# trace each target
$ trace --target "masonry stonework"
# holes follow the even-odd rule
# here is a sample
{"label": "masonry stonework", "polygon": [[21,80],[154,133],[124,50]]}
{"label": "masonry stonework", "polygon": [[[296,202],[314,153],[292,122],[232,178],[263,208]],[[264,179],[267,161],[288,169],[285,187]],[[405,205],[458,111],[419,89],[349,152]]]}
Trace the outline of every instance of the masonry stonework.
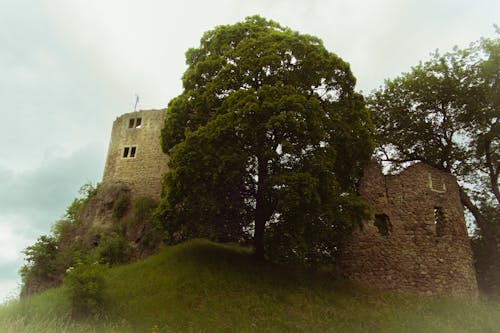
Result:
{"label": "masonry stonework", "polygon": [[[458,184],[453,176],[422,163],[416,164],[396,175],[383,175],[379,165],[373,161],[365,170],[359,185],[361,195],[372,209],[372,218],[358,227],[350,238],[342,244],[337,269],[343,276],[377,289],[384,290],[477,297],[478,291],[471,250],[458,189]],[[168,158],[161,149],[160,140],[161,131],[164,121],[165,110],[145,110],[125,114],[117,118],[114,122],[102,184],[112,188],[127,188],[133,196],[148,196],[156,199],[160,198],[162,178],[167,169]]]}
{"label": "masonry stonework", "polygon": [[162,176],[167,170],[168,156],[163,153],[160,143],[161,128],[163,128],[165,109],[158,110],[144,110],[123,114],[114,121],[102,183],[108,185],[115,183],[125,184],[130,190],[133,197],[148,196],[154,199],[160,199]]}
{"label": "masonry stonework", "polygon": [[471,250],[458,189],[458,184],[453,176],[422,163],[411,166],[397,175],[383,175],[380,167],[374,161],[364,172],[360,185],[360,193],[370,206],[373,214],[371,220],[364,222],[342,246],[338,269],[346,277],[377,289],[432,294],[440,294],[470,297],[477,297],[478,291]]}

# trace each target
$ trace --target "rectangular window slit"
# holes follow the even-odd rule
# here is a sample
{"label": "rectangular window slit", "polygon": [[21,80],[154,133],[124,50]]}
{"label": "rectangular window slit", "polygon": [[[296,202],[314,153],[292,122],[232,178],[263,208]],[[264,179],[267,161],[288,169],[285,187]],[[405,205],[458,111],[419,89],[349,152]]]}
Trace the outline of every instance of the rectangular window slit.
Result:
{"label": "rectangular window slit", "polygon": [[123,154],[123,158],[127,158],[129,153],[129,147],[125,147],[124,150]]}
{"label": "rectangular window slit", "polygon": [[136,151],[136,147],[131,147],[130,153],[130,157],[132,158],[135,157]]}
{"label": "rectangular window slit", "polygon": [[134,127],[134,123],[135,119],[133,118],[132,117],[129,121],[129,128],[133,128]]}
{"label": "rectangular window slit", "polygon": [[141,126],[142,120],[142,118],[137,118],[136,121],[135,127],[138,128],[142,127]]}
{"label": "rectangular window slit", "polygon": [[444,233],[445,221],[443,209],[442,207],[434,207],[434,221],[436,233],[437,236],[442,236]]}

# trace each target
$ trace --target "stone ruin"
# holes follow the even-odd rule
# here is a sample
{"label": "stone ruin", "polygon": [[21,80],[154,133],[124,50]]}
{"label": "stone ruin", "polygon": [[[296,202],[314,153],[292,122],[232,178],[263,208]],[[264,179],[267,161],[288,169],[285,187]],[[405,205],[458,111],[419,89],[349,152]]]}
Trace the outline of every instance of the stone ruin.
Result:
{"label": "stone ruin", "polygon": [[381,167],[373,161],[366,169],[359,185],[360,195],[367,201],[372,211],[372,218],[362,223],[342,246],[338,269],[343,276],[380,290],[385,290],[472,297],[477,297],[478,291],[470,243],[467,232],[463,207],[460,200],[458,184],[453,176],[423,163],[413,165],[396,175],[383,175]]}
{"label": "stone ruin", "polygon": [[147,196],[157,200],[160,198],[162,178],[167,169],[168,157],[162,150],[160,143],[160,137],[164,122],[165,109],[157,110],[144,110],[123,114],[114,120],[102,182],[106,186],[119,184],[128,187],[134,197]]}
{"label": "stone ruin", "polygon": [[[372,218],[364,222],[342,246],[337,271],[346,278],[366,284],[375,289],[433,294],[445,294],[475,297],[478,292],[470,245],[457,183],[453,176],[422,163],[411,166],[397,175],[384,175],[378,165],[372,162],[365,170],[359,185],[360,193],[372,209]],[[165,110],[144,110],[121,115],[114,122],[103,179],[103,186],[126,186],[134,197],[148,196],[156,200],[160,198],[162,177],[167,170],[168,156],[163,153],[160,146],[160,136],[163,125]]]}

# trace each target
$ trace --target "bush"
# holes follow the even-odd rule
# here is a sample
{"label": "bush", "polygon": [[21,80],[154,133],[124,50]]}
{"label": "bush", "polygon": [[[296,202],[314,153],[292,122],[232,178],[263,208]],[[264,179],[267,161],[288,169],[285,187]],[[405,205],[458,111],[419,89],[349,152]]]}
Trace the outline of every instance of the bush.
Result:
{"label": "bush", "polygon": [[66,210],[64,217],[64,219],[68,221],[73,224],[77,223],[79,219],[79,215],[82,210],[92,197],[96,195],[101,184],[94,186],[90,182],[81,186],[79,190],[79,197],[75,198],[68,208]]}
{"label": "bush", "polygon": [[95,186],[91,183],[86,183],[79,189],[79,196],[72,201],[62,218],[54,223],[51,231],[51,235],[44,235],[39,238],[35,244],[27,247],[24,251],[26,264],[21,268],[20,273],[22,280],[22,295],[36,293],[59,284],[66,268],[74,263],[76,258],[80,257],[85,250],[84,246],[81,241],[75,238],[80,224],[79,218],[82,210],[92,197],[96,195],[99,188],[99,183]]}
{"label": "bush", "polygon": [[140,197],[136,199],[135,199],[133,203],[133,210],[135,219],[140,220],[138,221],[143,221],[151,219],[157,206],[157,204],[152,198],[148,197]]}
{"label": "bush", "polygon": [[116,233],[110,233],[112,234],[102,236],[99,246],[97,250],[100,257],[103,262],[110,264],[114,264],[127,262],[130,256],[131,248],[129,244],[125,238],[121,236]]}
{"label": "bush", "polygon": [[121,192],[118,196],[113,205],[113,217],[116,219],[121,219],[127,212],[130,205],[130,198],[128,193],[126,192]]}
{"label": "bush", "polygon": [[149,251],[156,249],[163,239],[163,231],[161,223],[155,215],[156,209],[158,207],[158,203],[150,197],[139,197],[133,201],[133,221],[135,224],[143,226],[140,236],[139,246],[143,249]]}
{"label": "bush", "polygon": [[54,280],[57,273],[57,254],[58,250],[57,241],[53,236],[42,235],[34,245],[27,247],[24,251],[26,264],[20,269],[20,273],[23,284],[23,294],[27,292],[26,288],[29,281],[36,282],[37,285],[50,285],[50,282]]}
{"label": "bush", "polygon": [[68,268],[64,281],[65,291],[70,302],[73,317],[79,317],[94,316],[100,313],[104,308],[105,294],[106,290],[105,275],[107,267],[96,262],[91,263],[88,260],[84,261],[80,261],[73,267]]}

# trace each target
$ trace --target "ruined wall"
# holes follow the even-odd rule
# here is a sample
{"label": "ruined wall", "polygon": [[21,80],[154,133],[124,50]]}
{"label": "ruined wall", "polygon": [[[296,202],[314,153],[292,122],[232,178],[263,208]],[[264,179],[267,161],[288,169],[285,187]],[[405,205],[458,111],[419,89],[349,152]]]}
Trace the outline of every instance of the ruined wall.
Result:
{"label": "ruined wall", "polygon": [[[470,246],[457,184],[453,176],[422,163],[411,166],[399,174],[384,176],[377,164],[373,163],[365,171],[360,184],[360,194],[369,204],[373,212],[372,219],[364,222],[342,246],[338,266],[339,272],[347,278],[364,283],[371,287],[384,290],[415,292],[430,294],[445,294],[476,297],[478,293]],[[132,196],[149,196],[156,199],[160,197],[162,176],[167,170],[168,157],[161,150],[160,135],[164,120],[164,110],[147,110],[124,114],[114,121],[103,179],[103,186],[117,185],[129,187]]]}
{"label": "ruined wall", "polygon": [[168,157],[163,152],[160,145],[160,136],[164,121],[165,110],[144,110],[123,114],[114,121],[103,178],[103,184],[109,184],[118,182],[126,184],[130,189],[133,196],[148,196],[156,199],[160,198],[162,176],[167,170]]}
{"label": "ruined wall", "polygon": [[478,292],[471,250],[457,184],[453,176],[422,163],[414,165],[397,175],[383,175],[379,166],[373,162],[365,171],[360,184],[360,195],[370,204],[373,214],[372,219],[363,223],[342,247],[339,268],[340,273],[350,279],[361,282],[378,289],[435,294],[444,294],[461,296],[476,297]]}

